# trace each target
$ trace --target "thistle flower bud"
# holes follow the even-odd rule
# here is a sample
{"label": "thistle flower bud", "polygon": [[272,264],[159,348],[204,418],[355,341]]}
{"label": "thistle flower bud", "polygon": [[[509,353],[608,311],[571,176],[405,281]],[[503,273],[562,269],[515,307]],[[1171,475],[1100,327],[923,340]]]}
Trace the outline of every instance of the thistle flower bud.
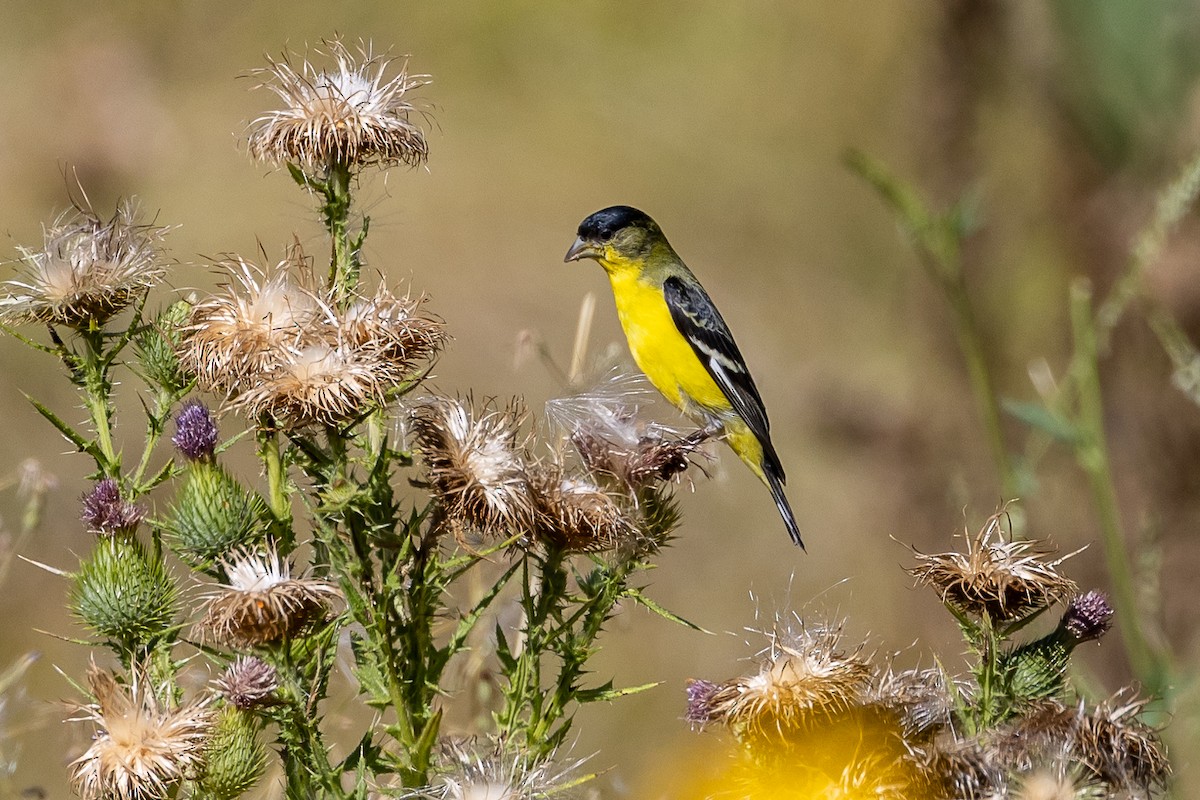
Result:
{"label": "thistle flower bud", "polygon": [[216,683],[216,687],[222,696],[238,709],[247,710],[270,704],[278,687],[278,675],[274,667],[253,656],[241,656],[229,665]]}
{"label": "thistle flower bud", "polygon": [[41,249],[20,248],[20,259],[23,271],[16,280],[7,281],[8,295],[0,298],[0,320],[11,323],[38,322],[81,329],[103,324],[162,279],[167,269],[160,261],[159,244],[168,229],[147,225],[139,221],[136,202],[121,202],[111,220],[103,221],[90,210],[78,209],[74,214],[62,217],[44,232],[44,243]]}
{"label": "thistle flower bud", "polygon": [[319,69],[306,58],[297,70],[287,55],[254,72],[283,102],[284,108],[266,113],[253,121],[248,139],[249,151],[254,158],[276,164],[293,163],[308,169],[324,169],[333,164],[390,166],[396,164],[419,165],[427,159],[428,148],[423,132],[409,119],[415,108],[405,96],[412,90],[428,83],[428,76],[409,76],[403,63],[395,77],[385,81],[383,76],[395,59],[372,54],[369,44],[362,44],[354,54],[341,41],[324,42],[327,52],[315,51],[332,59],[332,68]]}
{"label": "thistle flower bud", "polygon": [[99,541],[91,556],[83,562],[75,575],[71,598],[71,606],[76,615],[97,635],[121,644],[128,650],[154,642],[172,629],[177,609],[177,589],[160,558],[150,557],[135,539],[123,537],[113,537]]}
{"label": "thistle flower bud", "polygon": [[89,670],[88,681],[95,702],[80,708],[83,713],[76,721],[91,721],[97,730],[90,748],[71,764],[71,782],[76,792],[86,800],[158,800],[173,797],[181,781],[195,777],[202,767],[212,724],[211,712],[202,702],[173,708],[157,696],[144,675],[135,674],[133,687],[127,689],[119,685],[112,675],[93,664]]}
{"label": "thistle flower bud", "polygon": [[181,300],[169,305],[153,322],[146,326],[136,335],[134,340],[140,366],[143,373],[152,384],[167,392],[177,395],[185,392],[191,379],[184,371],[178,356],[184,337],[184,327],[191,310],[191,303]]}
{"label": "thistle flower bud", "polygon": [[325,618],[332,600],[341,596],[336,588],[321,581],[292,577],[289,566],[272,547],[261,553],[243,550],[221,562],[227,573],[229,582],[207,596],[203,608],[205,616],[198,625],[200,633],[235,648],[248,648],[276,643],[282,639],[304,635],[314,625]]}
{"label": "thistle flower bud", "polygon": [[1100,638],[1111,628],[1115,612],[1104,593],[1093,590],[1072,599],[1060,623],[1061,630],[1078,644]]}
{"label": "thistle flower bud", "polygon": [[176,417],[176,425],[177,429],[172,441],[185,457],[192,461],[207,460],[213,457],[218,436],[218,429],[207,407],[198,400],[189,400],[182,408]]}
{"label": "thistle flower bud", "polygon": [[112,536],[119,533],[129,533],[136,529],[145,516],[145,510],[135,504],[122,500],[118,483],[114,478],[105,478],[97,483],[83,498],[83,510],[81,518],[91,531],[102,536]]}
{"label": "thistle flower bud", "polygon": [[251,547],[261,542],[265,533],[266,505],[258,495],[247,490],[219,464],[205,461],[193,461],[185,472],[174,502],[163,524],[171,548],[186,561],[194,566],[207,567],[237,548]]}
{"label": "thistle flower bud", "polygon": [[227,708],[217,716],[206,746],[204,769],[198,780],[201,796],[218,800],[233,800],[252,788],[261,778],[265,771],[267,762],[267,753],[258,739],[258,725],[253,717],[239,710]]}

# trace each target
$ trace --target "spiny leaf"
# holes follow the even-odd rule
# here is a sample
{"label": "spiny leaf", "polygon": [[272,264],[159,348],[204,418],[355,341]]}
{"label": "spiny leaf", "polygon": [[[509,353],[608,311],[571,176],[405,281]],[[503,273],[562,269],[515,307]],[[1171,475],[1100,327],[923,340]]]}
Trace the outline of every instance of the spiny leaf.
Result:
{"label": "spiny leaf", "polygon": [[639,589],[629,588],[625,592],[625,596],[665,619],[705,634],[713,635],[713,633],[669,611],[645,595]]}

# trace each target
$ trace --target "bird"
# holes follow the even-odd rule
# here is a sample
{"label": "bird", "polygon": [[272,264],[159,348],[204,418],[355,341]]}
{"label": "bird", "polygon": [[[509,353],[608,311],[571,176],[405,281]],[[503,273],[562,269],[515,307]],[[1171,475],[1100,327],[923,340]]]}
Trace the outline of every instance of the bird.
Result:
{"label": "bird", "polygon": [[705,289],[670,244],[659,225],[642,210],[618,204],[593,213],[579,224],[576,240],[566,253],[564,263],[590,259],[599,263],[609,277],[618,315],[635,363],[659,392],[682,412],[719,435],[769,489],[793,543],[806,550],[796,520],[784,491],[785,473],[770,437],[770,426],[765,406],[745,361],[725,321]]}

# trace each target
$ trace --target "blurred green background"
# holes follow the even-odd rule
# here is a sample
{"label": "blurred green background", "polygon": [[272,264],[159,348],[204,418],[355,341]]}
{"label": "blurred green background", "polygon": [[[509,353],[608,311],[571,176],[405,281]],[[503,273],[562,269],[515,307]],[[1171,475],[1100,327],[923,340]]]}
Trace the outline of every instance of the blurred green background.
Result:
{"label": "blurred green background", "polygon": [[[980,525],[1003,501],[957,349],[951,318],[882,203],[841,162],[849,146],[877,155],[943,206],[971,193],[981,222],[966,251],[968,280],[1001,394],[1022,400],[1036,397],[1030,375],[1061,370],[1068,346],[1067,283],[1086,274],[1103,293],[1126,262],[1130,240],[1152,211],[1155,194],[1200,140],[1200,17],[1195,0],[1049,0],[1043,4],[969,0],[486,2],[335,4],[313,2],[5,3],[0,31],[0,220],[12,243],[39,244],[41,224],[65,208],[75,173],[102,215],[131,193],[169,226],[176,288],[211,288],[210,261],[227,252],[278,257],[294,235],[321,254],[314,209],[285,174],[251,163],[239,143],[247,123],[275,100],[241,75],[287,47],[297,51],[334,34],[411,54],[410,70],[434,76],[420,96],[432,104],[429,169],[392,172],[364,183],[359,196],[372,219],[368,266],[427,294],[454,337],[433,382],[441,391],[524,397],[535,410],[562,388],[539,360],[516,357],[531,336],[566,365],[582,296],[598,293],[592,352],[622,341],[603,275],[594,265],[561,263],[579,220],[606,204],[631,203],[653,214],[719,304],[749,360],[767,404],[809,554],[792,548],[765,490],[729,456],[681,497],[686,520],[648,588],[657,601],[719,635],[704,636],[631,608],[610,629],[596,675],[626,685],[663,681],[654,691],[580,713],[575,757],[593,753],[605,796],[624,797],[675,763],[671,754],[718,735],[691,733],[683,720],[685,678],[734,676],[765,640],[743,628],[769,626],[776,611],[845,621],[850,642],[928,666],[935,650],[954,667],[961,645],[951,618],[903,572],[909,543],[927,552]],[[1200,410],[1170,385],[1170,364],[1136,313],[1120,326],[1103,370],[1108,425],[1125,528],[1134,537],[1156,636],[1187,662],[1196,656],[1196,522],[1200,508]],[[3,718],[20,743],[15,785],[66,795],[64,763],[86,745],[86,726],[61,726],[75,692],[53,667],[81,676],[89,650],[54,637],[82,635],[65,612],[65,581],[18,562],[0,594],[0,664],[32,649],[43,653]],[[73,422],[83,414],[56,364],[0,337],[0,471],[34,456],[59,478],[42,531],[22,555],[67,570],[91,543],[77,518],[85,466],[21,398],[28,392]],[[1043,460],[1022,501],[1029,531],[1072,551],[1099,538],[1083,482],[1065,450]],[[1191,217],[1147,277],[1152,292],[1190,332],[1200,328],[1200,225]],[[1116,636],[1084,657],[1095,685],[1113,691],[1130,677]],[[1181,715],[1170,735],[1184,787],[1196,754],[1191,718]],[[1108,585],[1100,548],[1091,547],[1067,570],[1086,588]],[[137,405],[130,392],[124,415],[135,437]],[[1014,450],[1023,437],[1019,423],[1006,420]],[[9,492],[2,507],[11,523],[19,508]]]}

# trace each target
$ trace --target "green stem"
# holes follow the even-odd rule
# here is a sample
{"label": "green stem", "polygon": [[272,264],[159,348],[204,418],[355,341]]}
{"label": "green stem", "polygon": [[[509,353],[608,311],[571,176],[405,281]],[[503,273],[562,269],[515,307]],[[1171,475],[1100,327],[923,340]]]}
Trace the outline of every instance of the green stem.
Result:
{"label": "green stem", "polygon": [[270,420],[264,418],[259,420],[257,431],[259,457],[263,464],[268,483],[268,503],[273,520],[272,526],[278,545],[283,553],[290,552],[292,544],[292,525],[290,501],[288,495],[286,469],[277,433],[271,427]]}
{"label": "green stem", "polygon": [[103,335],[101,331],[89,331],[80,335],[86,345],[81,366],[85,405],[90,416],[98,450],[104,461],[97,464],[102,473],[109,477],[117,477],[119,473],[119,464],[112,438],[112,424],[113,408],[111,402],[111,383],[108,377],[109,364],[103,352]]}
{"label": "green stem", "polygon": [[1103,403],[1099,376],[1098,345],[1092,307],[1092,290],[1087,280],[1079,280],[1071,287],[1071,317],[1075,341],[1075,355],[1072,370],[1078,392],[1078,426],[1081,434],[1075,448],[1077,461],[1087,477],[1101,528],[1105,554],[1116,606],[1123,614],[1123,620],[1119,626],[1124,646],[1134,673],[1153,692],[1160,688],[1161,677],[1159,660],[1151,649],[1141,629],[1133,569],[1122,531],[1117,498],[1107,447],[1103,418]]}
{"label": "green stem", "polygon": [[328,178],[325,184],[325,203],[322,209],[325,224],[331,238],[331,259],[329,284],[340,304],[352,295],[358,285],[359,263],[356,249],[352,246],[349,231],[349,215],[352,198],[350,189],[351,173],[348,164],[334,163],[329,166]]}

